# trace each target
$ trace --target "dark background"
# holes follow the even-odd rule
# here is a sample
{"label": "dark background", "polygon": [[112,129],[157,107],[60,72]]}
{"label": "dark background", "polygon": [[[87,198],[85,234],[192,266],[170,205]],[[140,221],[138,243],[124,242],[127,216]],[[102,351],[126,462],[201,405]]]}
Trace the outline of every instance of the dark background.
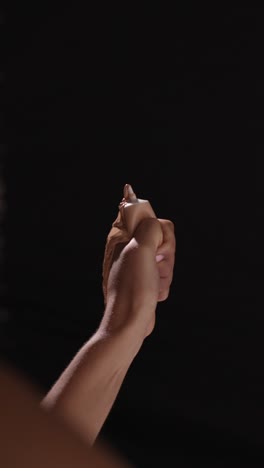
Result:
{"label": "dark background", "polygon": [[105,238],[116,215],[124,183],[131,183],[139,197],[149,199],[159,217],[170,218],[175,224],[178,251],[169,300],[158,305],[156,327],[132,365],[101,434],[138,467],[170,466],[225,466],[227,462],[256,467],[263,450],[264,430],[263,308],[261,303],[263,247],[261,241],[262,202],[263,96],[263,9],[259,8],[176,6],[174,10],[152,4],[148,10],[133,5],[89,7],[78,1],[62,7],[18,7],[14,13],[9,33],[8,94],[10,149],[5,169],[8,191],[7,233],[8,249],[7,263],[8,295],[3,300],[10,313],[2,315],[2,350],[5,356],[46,392],[84,342],[97,328],[103,312],[101,270]]}

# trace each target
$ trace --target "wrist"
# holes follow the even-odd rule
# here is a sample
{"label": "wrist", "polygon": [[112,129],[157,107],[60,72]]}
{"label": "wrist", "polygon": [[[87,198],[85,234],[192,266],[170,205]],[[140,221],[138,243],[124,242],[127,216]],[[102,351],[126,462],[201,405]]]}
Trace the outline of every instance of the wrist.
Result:
{"label": "wrist", "polygon": [[111,353],[114,357],[115,355],[117,367],[121,368],[126,367],[130,364],[140,350],[143,343],[145,337],[142,331],[138,327],[133,324],[129,324],[117,326],[112,326],[112,324],[103,319],[94,337],[95,341],[104,341],[109,342],[109,350],[111,350]]}
{"label": "wrist", "polygon": [[100,329],[106,333],[121,332],[128,335],[128,339],[138,340],[143,342],[150,324],[155,318],[155,314],[157,303],[151,296],[147,302],[145,298],[140,298],[140,295],[133,294],[124,296],[123,294],[112,294],[109,295],[103,318],[100,325]]}

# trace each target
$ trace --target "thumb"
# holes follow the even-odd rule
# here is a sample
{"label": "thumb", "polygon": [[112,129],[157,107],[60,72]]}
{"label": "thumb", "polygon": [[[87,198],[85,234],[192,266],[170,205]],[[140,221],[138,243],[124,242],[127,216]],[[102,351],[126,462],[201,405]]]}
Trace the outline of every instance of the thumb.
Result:
{"label": "thumb", "polygon": [[163,234],[162,229],[160,223],[157,218],[146,218],[141,221],[137,227],[135,231],[133,236],[139,245],[144,246],[142,245],[149,247],[155,251],[159,248],[163,241]]}

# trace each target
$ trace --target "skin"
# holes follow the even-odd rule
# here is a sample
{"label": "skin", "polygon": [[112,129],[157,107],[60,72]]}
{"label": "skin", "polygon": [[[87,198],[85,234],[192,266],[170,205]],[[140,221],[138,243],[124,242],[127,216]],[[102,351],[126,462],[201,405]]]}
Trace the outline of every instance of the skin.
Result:
{"label": "skin", "polygon": [[[84,466],[108,467],[129,465],[99,443],[94,443],[114,402],[129,368],[142,346],[146,337],[153,331],[155,324],[157,303],[168,298],[173,275],[176,247],[176,242],[173,223],[168,220],[149,218],[141,222],[129,243],[120,247],[116,254],[110,271],[107,288],[107,302],[102,320],[96,332],[77,353],[41,403],[37,404],[38,398],[34,391],[26,385],[20,376],[0,370],[0,435],[4,449],[0,453],[0,465],[13,468],[17,466],[31,468],[46,466],[61,466],[78,468]],[[13,461],[21,451],[24,463]],[[163,259],[157,263],[157,255],[163,255]],[[26,431],[27,427],[34,427],[34,431]],[[6,453],[7,446],[13,447]],[[95,459],[101,456],[101,462]],[[34,457],[31,453],[34,446]],[[54,456],[57,462],[53,464]],[[7,426],[11,431],[6,431]]]}

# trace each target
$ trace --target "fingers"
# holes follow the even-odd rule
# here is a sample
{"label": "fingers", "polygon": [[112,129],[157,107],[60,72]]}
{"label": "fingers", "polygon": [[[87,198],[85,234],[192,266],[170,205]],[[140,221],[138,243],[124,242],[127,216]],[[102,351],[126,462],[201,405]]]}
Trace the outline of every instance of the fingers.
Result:
{"label": "fingers", "polygon": [[174,225],[172,221],[165,219],[157,219],[160,223],[162,229],[163,237],[163,241],[157,251],[157,255],[161,254],[165,256],[166,258],[166,254],[170,256],[172,255],[175,256],[176,248],[176,241]]}
{"label": "fingers", "polygon": [[159,272],[160,280],[160,288],[158,302],[166,300],[169,294],[170,288],[171,282],[172,284],[174,266],[175,262],[176,246],[176,239],[175,235],[174,224],[169,220],[163,219],[159,219],[160,224],[162,229],[163,237],[163,241],[161,245],[157,251],[157,256],[162,256],[164,257],[161,261],[157,263]]}
{"label": "fingers", "polygon": [[140,246],[141,245],[151,246],[155,252],[158,271],[159,271],[160,283],[158,301],[160,302],[166,300],[169,294],[171,283],[172,283],[176,249],[176,239],[174,229],[174,225],[171,220],[163,219],[148,218],[141,221],[135,232],[134,238]]}
{"label": "fingers", "polygon": [[163,236],[161,224],[156,218],[144,218],[139,224],[135,231],[134,236],[139,245],[144,245],[153,248],[154,251],[157,251],[158,247],[162,244],[163,240]]}
{"label": "fingers", "polygon": [[167,289],[160,290],[159,293],[158,298],[158,302],[160,302],[164,301],[168,298],[170,290],[170,288],[165,288]]}
{"label": "fingers", "polygon": [[173,277],[173,273],[174,263],[166,261],[162,261],[158,267],[160,279],[159,290],[159,294],[158,301],[164,301],[168,296],[170,291],[170,287],[172,282]]}
{"label": "fingers", "polygon": [[135,202],[137,201],[137,197],[133,190],[132,186],[129,184],[125,184],[124,189],[123,195],[126,201],[129,202]]}

